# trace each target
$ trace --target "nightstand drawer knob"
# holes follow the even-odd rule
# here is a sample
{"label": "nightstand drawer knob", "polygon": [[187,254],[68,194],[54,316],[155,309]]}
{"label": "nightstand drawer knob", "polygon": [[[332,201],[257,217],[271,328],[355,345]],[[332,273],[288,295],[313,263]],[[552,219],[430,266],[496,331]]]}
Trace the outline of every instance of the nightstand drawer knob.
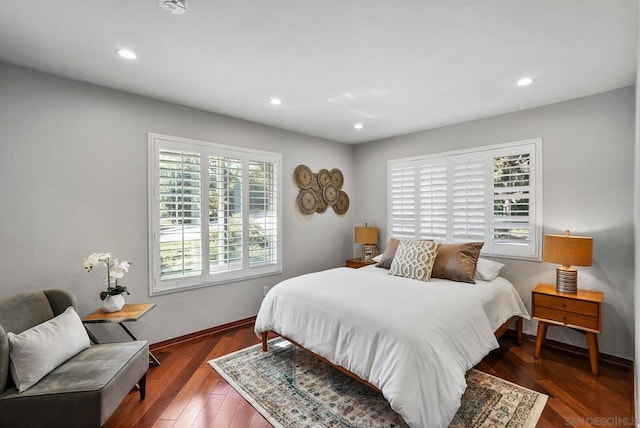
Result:
{"label": "nightstand drawer knob", "polygon": [[566,303],[563,303],[562,306],[562,308],[565,308],[566,307]]}
{"label": "nightstand drawer knob", "polygon": [[567,319],[567,317],[566,316],[562,316],[563,321],[566,321]]}

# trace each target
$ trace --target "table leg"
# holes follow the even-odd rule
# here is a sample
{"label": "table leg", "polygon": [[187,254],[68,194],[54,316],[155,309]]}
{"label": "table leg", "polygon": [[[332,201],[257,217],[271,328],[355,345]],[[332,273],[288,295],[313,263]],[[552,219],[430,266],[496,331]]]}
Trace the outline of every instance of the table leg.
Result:
{"label": "table leg", "polygon": [[542,321],[538,321],[538,327],[536,341],[535,345],[534,358],[539,358],[542,347],[546,337],[547,330],[548,324]]}
{"label": "table leg", "polygon": [[99,344],[99,342],[97,338],[85,325],[84,327],[92,343],[97,344]]}
{"label": "table leg", "polygon": [[597,337],[596,333],[590,332],[586,332],[586,336],[589,352],[590,361],[592,374],[595,376],[599,376],[599,369],[598,365],[599,351]]}
{"label": "table leg", "polygon": [[139,339],[126,327],[125,323],[121,322],[119,323],[118,323],[122,328],[129,336],[131,339],[135,341]]}
{"label": "table leg", "polygon": [[516,321],[516,329],[517,339],[517,343],[520,344],[522,343],[523,333],[523,321],[522,317],[518,317]]}
{"label": "table leg", "polygon": [[[122,328],[129,336],[133,341],[139,340],[126,326],[124,322],[119,322],[121,323],[118,323]],[[157,366],[161,365],[160,364],[159,360],[150,352],[149,351],[149,356],[153,363]]]}

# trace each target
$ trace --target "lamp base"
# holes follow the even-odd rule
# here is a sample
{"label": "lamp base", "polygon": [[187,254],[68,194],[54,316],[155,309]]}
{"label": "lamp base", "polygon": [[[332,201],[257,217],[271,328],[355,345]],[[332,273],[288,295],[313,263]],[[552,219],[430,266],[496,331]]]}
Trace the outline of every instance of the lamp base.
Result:
{"label": "lamp base", "polygon": [[556,270],[556,291],[560,293],[577,294],[577,270],[573,268],[566,266],[558,266]]}
{"label": "lamp base", "polygon": [[362,250],[361,259],[364,260],[370,260],[377,255],[376,252],[376,245],[374,244],[362,244]]}

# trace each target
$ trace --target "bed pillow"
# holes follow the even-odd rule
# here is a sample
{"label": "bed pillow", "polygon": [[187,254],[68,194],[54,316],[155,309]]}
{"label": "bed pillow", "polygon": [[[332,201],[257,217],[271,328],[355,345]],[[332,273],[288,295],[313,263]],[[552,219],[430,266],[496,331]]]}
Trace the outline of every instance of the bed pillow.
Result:
{"label": "bed pillow", "polygon": [[505,266],[504,264],[483,258],[479,258],[477,263],[476,272],[474,277],[481,280],[490,281],[494,280],[500,273],[501,269]]}
{"label": "bed pillow", "polygon": [[435,241],[411,240],[401,240],[391,263],[389,271],[390,275],[398,276],[426,281],[430,279],[433,267],[437,254],[439,243]]}
{"label": "bed pillow", "polygon": [[393,238],[391,238],[385,249],[378,263],[374,266],[386,269],[390,269],[391,264],[398,247],[400,240]]}
{"label": "bed pillow", "polygon": [[474,276],[479,255],[484,242],[471,242],[462,244],[441,244],[438,250],[436,259],[433,268],[432,277],[467,283],[475,283]]}
{"label": "bed pillow", "polygon": [[90,346],[89,337],[78,315],[73,308],[69,307],[63,313],[52,319],[29,329],[17,335],[11,332],[8,333],[10,352],[10,370],[19,393],[23,392],[33,385],[62,363]]}

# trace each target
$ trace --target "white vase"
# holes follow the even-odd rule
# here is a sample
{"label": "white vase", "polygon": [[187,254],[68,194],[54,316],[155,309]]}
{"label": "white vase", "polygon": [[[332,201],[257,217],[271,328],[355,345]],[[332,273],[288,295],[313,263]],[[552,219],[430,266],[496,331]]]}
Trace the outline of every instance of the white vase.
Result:
{"label": "white vase", "polygon": [[124,297],[121,293],[116,295],[111,295],[107,296],[103,302],[102,306],[102,310],[107,313],[116,312],[122,309],[125,303]]}

